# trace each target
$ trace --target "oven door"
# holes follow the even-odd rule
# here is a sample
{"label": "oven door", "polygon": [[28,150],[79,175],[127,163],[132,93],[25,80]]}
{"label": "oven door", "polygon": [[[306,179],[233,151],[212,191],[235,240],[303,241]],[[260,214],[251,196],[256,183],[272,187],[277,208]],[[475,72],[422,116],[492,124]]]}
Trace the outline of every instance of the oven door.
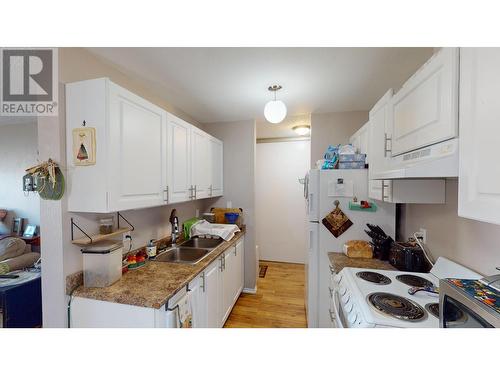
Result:
{"label": "oven door", "polygon": [[440,327],[445,328],[489,328],[500,327],[500,319],[498,314],[493,314],[486,309],[472,297],[466,294],[445,280],[440,280]]}
{"label": "oven door", "polygon": [[471,309],[455,299],[448,295],[445,295],[443,299],[443,310],[440,325],[444,328],[492,328],[494,327],[490,324]]}
{"label": "oven door", "polygon": [[337,328],[348,328],[348,326],[346,318],[340,302],[340,298],[339,289],[337,288],[336,287],[333,293],[333,314],[335,318]]}

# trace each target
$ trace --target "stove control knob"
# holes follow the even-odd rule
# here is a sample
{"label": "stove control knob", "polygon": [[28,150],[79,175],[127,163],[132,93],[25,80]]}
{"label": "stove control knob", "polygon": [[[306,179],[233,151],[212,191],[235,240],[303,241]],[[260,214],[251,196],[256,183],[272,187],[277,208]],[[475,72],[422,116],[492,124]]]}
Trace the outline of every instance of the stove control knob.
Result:
{"label": "stove control knob", "polygon": [[348,320],[350,324],[354,324],[356,322],[358,315],[356,311],[354,311],[348,315]]}

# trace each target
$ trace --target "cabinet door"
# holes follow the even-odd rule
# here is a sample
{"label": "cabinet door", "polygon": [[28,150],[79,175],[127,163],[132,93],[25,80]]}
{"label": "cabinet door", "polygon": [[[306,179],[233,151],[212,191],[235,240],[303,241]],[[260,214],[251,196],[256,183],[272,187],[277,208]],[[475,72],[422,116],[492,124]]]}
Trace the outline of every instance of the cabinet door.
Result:
{"label": "cabinet door", "polygon": [[221,273],[222,277],[222,321],[221,325],[223,325],[227,319],[231,311],[232,307],[234,303],[234,298],[236,285],[236,270],[237,272],[236,258],[234,254],[234,246],[227,250],[224,254],[223,268]]}
{"label": "cabinet door", "polygon": [[[386,171],[390,157],[387,152],[388,147],[387,140],[390,136],[390,129],[388,113],[388,104],[391,99],[394,91],[391,89],[378,101],[369,113],[368,142],[368,148],[367,153],[369,156],[369,176],[371,180],[377,173],[382,173]],[[381,191],[381,183],[375,183],[374,186],[380,186]]]}
{"label": "cabinet door", "polygon": [[190,157],[191,153],[191,125],[188,123],[168,113],[167,126],[168,124],[168,140],[166,153],[167,165],[168,203],[183,202],[191,199],[191,161]]}
{"label": "cabinet door", "polygon": [[192,183],[195,189],[194,191],[195,199],[207,198],[209,195],[212,163],[209,136],[204,132],[194,127],[192,129],[192,153],[191,151],[192,159]]}
{"label": "cabinet door", "polygon": [[193,324],[193,328],[207,328],[207,303],[205,281],[205,272],[201,272],[194,280],[189,283],[192,311]]}
{"label": "cabinet door", "polygon": [[223,196],[223,143],[219,140],[211,137],[210,142],[211,156],[211,178],[209,196]]}
{"label": "cabinet door", "polygon": [[385,202],[392,202],[392,181],[388,180],[369,180],[369,198]]}
{"label": "cabinet door", "polygon": [[243,238],[236,244],[235,251],[236,261],[235,261],[237,269],[236,276],[236,292],[234,302],[238,299],[243,289],[244,285],[244,240]]}
{"label": "cabinet door", "polygon": [[205,288],[206,310],[206,328],[217,328],[221,327],[221,313],[220,286],[221,288],[220,279],[220,267],[221,261],[218,259],[209,265],[205,271]]}
{"label": "cabinet door", "polygon": [[390,108],[390,114],[392,118],[393,129],[392,136],[392,155],[394,156],[449,139],[456,137],[458,133],[458,48],[442,48],[413,76],[408,80],[398,93],[394,95]]}
{"label": "cabinet door", "polygon": [[[109,197],[109,210],[114,211],[139,208],[164,204],[164,193],[166,182],[166,162],[164,153],[166,138],[166,112],[160,108],[152,104],[132,93],[110,82],[109,101],[109,140],[108,144],[109,154],[108,175]],[[101,146],[96,152],[106,152],[105,148]]]}
{"label": "cabinet door", "polygon": [[500,48],[462,48],[460,59],[460,140],[458,214],[463,217],[496,224],[500,224],[500,177],[498,165],[498,150],[500,143],[500,98],[498,94],[500,90]]}

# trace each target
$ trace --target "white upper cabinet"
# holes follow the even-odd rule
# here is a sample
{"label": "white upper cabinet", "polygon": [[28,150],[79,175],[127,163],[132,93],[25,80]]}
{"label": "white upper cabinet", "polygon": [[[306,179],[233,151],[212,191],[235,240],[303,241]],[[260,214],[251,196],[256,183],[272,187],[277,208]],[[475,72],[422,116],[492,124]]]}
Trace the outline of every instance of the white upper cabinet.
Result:
{"label": "white upper cabinet", "polygon": [[190,200],[193,196],[191,186],[191,135],[192,125],[174,115],[168,114],[167,117],[168,139],[167,146],[167,179],[168,201],[170,203],[181,202]]}
{"label": "white upper cabinet", "polygon": [[[105,78],[67,84],[66,90],[67,154],[68,210],[82,212],[107,212],[155,206],[164,204],[164,198],[166,162],[163,152],[166,140],[166,112],[132,93],[114,84]],[[75,165],[74,159],[78,146],[73,139],[73,129],[82,127],[84,122],[86,128],[95,128],[96,161],[94,165],[83,166]]]}
{"label": "white upper cabinet", "polygon": [[210,138],[211,164],[211,182],[210,187],[209,196],[214,197],[223,195],[223,142],[217,139],[212,137]]}
{"label": "white upper cabinet", "polygon": [[398,155],[449,139],[456,137],[458,133],[458,81],[459,53],[458,48],[442,48],[418,71],[410,78],[391,100],[389,115],[393,127],[392,136],[392,156]]}
{"label": "white upper cabinet", "polygon": [[[103,213],[156,206],[211,196],[213,186],[217,195],[222,195],[222,142],[142,98],[104,78],[66,84],[67,190],[69,211]],[[85,124],[86,128],[95,128],[95,165],[75,165],[75,159],[80,147],[77,133],[74,137],[73,129],[80,128]]]}
{"label": "white upper cabinet", "polygon": [[[356,148],[357,152],[364,154],[368,154],[369,132],[369,123],[364,124],[359,130],[350,137],[349,142]],[[366,162],[368,163],[368,158],[367,156]]]}
{"label": "white upper cabinet", "polygon": [[115,211],[162,205],[165,202],[163,192],[165,188],[166,162],[164,154],[166,138],[166,112],[134,94],[109,81],[109,137],[108,150],[110,167],[108,175],[109,193],[109,211]]}
{"label": "white upper cabinet", "polygon": [[460,140],[458,214],[463,217],[496,224],[500,224],[500,176],[498,164],[498,151],[500,143],[500,48],[462,48],[460,59]]}
{"label": "white upper cabinet", "polygon": [[210,136],[206,133],[196,128],[193,128],[191,137],[192,139],[192,149],[191,153],[192,157],[191,170],[192,176],[193,194],[195,199],[206,198],[210,196],[210,191],[212,166],[211,149]]}
{"label": "white upper cabinet", "polygon": [[375,175],[386,171],[390,160],[390,154],[388,154],[389,141],[391,132],[388,116],[388,109],[389,103],[393,95],[393,90],[391,89],[384,94],[384,95],[374,106],[369,113],[368,150],[369,166],[369,198],[391,202],[391,181],[377,180],[372,179]]}
{"label": "white upper cabinet", "polygon": [[383,97],[376,103],[369,113],[369,130],[368,143],[369,165],[369,176],[371,177],[378,173],[383,172],[387,169],[388,160],[390,159],[390,154],[388,152],[390,133],[391,129],[388,120],[388,106],[393,94],[393,90],[391,89],[385,93]]}

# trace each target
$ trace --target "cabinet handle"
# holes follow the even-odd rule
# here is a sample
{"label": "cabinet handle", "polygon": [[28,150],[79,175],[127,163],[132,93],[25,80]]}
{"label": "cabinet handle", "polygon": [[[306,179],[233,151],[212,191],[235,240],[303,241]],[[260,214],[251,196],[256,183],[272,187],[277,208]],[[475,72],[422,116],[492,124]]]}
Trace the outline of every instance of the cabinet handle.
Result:
{"label": "cabinet handle", "polygon": [[192,184],[191,187],[189,189],[190,192],[189,199],[192,199],[190,200],[194,199],[194,195],[193,194],[194,188]]}
{"label": "cabinet handle", "polygon": [[382,196],[381,199],[383,203],[385,200],[385,185],[383,179],[382,181],[382,189],[381,194]]}
{"label": "cabinet handle", "polygon": [[165,199],[164,197],[164,201],[168,203],[169,201],[169,188],[168,185],[164,191],[164,196],[165,198],[165,194],[166,192],[166,197]]}
{"label": "cabinet handle", "polygon": [[203,279],[203,284],[201,286],[202,291],[205,293],[206,289],[205,291],[205,272],[203,272],[200,277],[201,277],[202,281]]}
{"label": "cabinet handle", "polygon": [[197,199],[197,185],[194,185],[194,199]]}
{"label": "cabinet handle", "polygon": [[328,286],[329,293],[331,298],[333,298],[333,289],[329,287]]}
{"label": "cabinet handle", "polygon": [[391,148],[388,148],[387,143],[388,145],[388,141],[392,142],[392,137],[388,137],[387,133],[385,133],[384,136],[384,157],[387,157],[389,152],[392,152],[392,145],[391,143]]}
{"label": "cabinet handle", "polygon": [[234,249],[234,255],[237,256],[237,247],[235,244]]}
{"label": "cabinet handle", "polygon": [[225,256],[223,256],[223,271],[225,271],[226,267],[225,262],[226,264],[225,260]]}
{"label": "cabinet handle", "polygon": [[213,194],[213,187],[211,184],[209,187],[209,192],[210,190],[209,196],[212,196]]}
{"label": "cabinet handle", "polygon": [[334,312],[330,309],[329,308],[329,313],[331,321],[331,322],[335,322],[335,316]]}

